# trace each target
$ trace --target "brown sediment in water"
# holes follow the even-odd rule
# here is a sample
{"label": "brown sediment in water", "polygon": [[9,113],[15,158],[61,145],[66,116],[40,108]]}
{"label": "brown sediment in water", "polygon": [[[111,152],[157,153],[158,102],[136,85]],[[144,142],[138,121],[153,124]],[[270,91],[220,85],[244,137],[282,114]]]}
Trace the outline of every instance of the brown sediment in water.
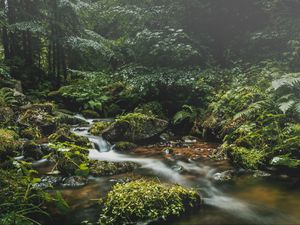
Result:
{"label": "brown sediment in water", "polygon": [[[185,144],[181,147],[173,147],[168,145],[162,146],[141,146],[135,149],[133,152],[137,154],[146,155],[165,155],[166,158],[170,158],[174,156],[177,156],[182,157],[186,159],[205,159],[212,158],[214,154],[216,154],[218,151],[219,144],[215,143],[209,143],[202,141],[197,141],[196,143],[190,144],[189,145]],[[170,154],[166,154],[166,150],[167,150],[171,153]]]}

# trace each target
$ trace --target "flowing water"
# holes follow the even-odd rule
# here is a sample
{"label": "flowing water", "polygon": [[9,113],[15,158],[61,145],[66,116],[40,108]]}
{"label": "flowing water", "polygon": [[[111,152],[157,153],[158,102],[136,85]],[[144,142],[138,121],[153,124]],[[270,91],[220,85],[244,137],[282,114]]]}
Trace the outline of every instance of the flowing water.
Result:
{"label": "flowing water", "polygon": [[[200,209],[185,215],[175,221],[168,222],[167,224],[181,225],[228,224],[276,224],[281,225],[296,224],[300,224],[300,183],[298,179],[293,179],[281,176],[256,177],[251,174],[247,174],[236,176],[228,182],[216,182],[214,176],[216,173],[231,169],[231,167],[227,161],[221,162],[209,160],[186,161],[174,160],[167,160],[162,156],[153,156],[137,154],[121,154],[115,151],[112,146],[100,137],[89,134],[88,127],[78,127],[73,129],[73,132],[86,137],[92,142],[94,148],[90,150],[89,158],[95,160],[101,160],[117,162],[135,162],[141,166],[132,173],[135,175],[153,177],[165,182],[181,184],[181,185],[198,189],[203,197],[204,201],[204,206]],[[94,220],[98,217],[97,207],[94,200],[107,193],[117,179],[133,175],[131,174],[124,174],[119,176],[99,178],[91,178],[90,183],[83,188],[62,190],[64,196],[70,204],[72,208],[71,217],[70,215],[63,219],[63,224],[80,224],[80,221],[87,219]],[[93,124],[92,120],[88,120],[89,124]]]}

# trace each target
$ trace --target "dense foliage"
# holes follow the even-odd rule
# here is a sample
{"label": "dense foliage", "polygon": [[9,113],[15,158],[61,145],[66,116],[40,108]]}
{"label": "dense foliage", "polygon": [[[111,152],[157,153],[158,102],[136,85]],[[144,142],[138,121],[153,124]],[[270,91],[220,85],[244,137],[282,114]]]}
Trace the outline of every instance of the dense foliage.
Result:
{"label": "dense foliage", "polygon": [[[102,136],[113,144],[115,150],[122,154],[132,151],[142,143],[166,141],[171,145],[174,138],[190,141],[200,138],[221,143],[220,152],[228,155],[235,166],[253,170],[257,169],[297,174],[300,167],[300,0],[254,0],[250,1],[230,0],[0,0],[0,224],[36,224],[32,213],[44,214],[45,203],[49,200],[56,202],[59,209],[65,210],[69,207],[60,193],[56,192],[56,199],[41,190],[41,180],[32,168],[32,161],[48,159],[54,165],[50,174],[58,175],[44,190],[67,180],[80,181],[83,185],[88,182],[87,175],[100,176],[117,174],[134,170],[138,165],[129,162],[121,163],[89,160],[88,156],[91,145],[87,138],[78,136],[70,131],[73,125],[88,125],[91,121],[74,115],[78,113],[87,118],[115,118],[114,122],[95,121],[88,131],[94,136]],[[179,186],[141,180],[128,183],[115,185],[103,201],[99,224],[121,224],[177,216],[183,213],[188,205],[195,206],[201,201],[197,193]]]}

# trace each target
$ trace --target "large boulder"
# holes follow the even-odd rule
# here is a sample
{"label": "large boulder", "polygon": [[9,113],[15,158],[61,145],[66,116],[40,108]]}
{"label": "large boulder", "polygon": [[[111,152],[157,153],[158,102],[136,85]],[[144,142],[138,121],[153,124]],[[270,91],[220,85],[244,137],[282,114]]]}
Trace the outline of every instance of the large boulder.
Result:
{"label": "large boulder", "polygon": [[131,113],[124,116],[119,117],[110,127],[103,132],[102,136],[107,140],[113,142],[124,141],[135,142],[144,141],[159,135],[167,128],[168,124],[166,120],[159,119],[154,117],[139,113]]}

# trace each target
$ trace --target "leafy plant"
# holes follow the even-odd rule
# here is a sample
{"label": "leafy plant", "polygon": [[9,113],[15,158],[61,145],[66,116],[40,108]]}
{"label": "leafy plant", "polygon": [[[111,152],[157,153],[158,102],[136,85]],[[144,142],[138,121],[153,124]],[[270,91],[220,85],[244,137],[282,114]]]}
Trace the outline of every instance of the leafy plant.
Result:
{"label": "leafy plant", "polygon": [[300,118],[300,73],[295,73],[297,74],[290,74],[286,75],[280,79],[272,81],[272,86],[274,89],[277,96],[277,101],[279,105],[280,110],[284,113],[298,114],[298,118]]}

